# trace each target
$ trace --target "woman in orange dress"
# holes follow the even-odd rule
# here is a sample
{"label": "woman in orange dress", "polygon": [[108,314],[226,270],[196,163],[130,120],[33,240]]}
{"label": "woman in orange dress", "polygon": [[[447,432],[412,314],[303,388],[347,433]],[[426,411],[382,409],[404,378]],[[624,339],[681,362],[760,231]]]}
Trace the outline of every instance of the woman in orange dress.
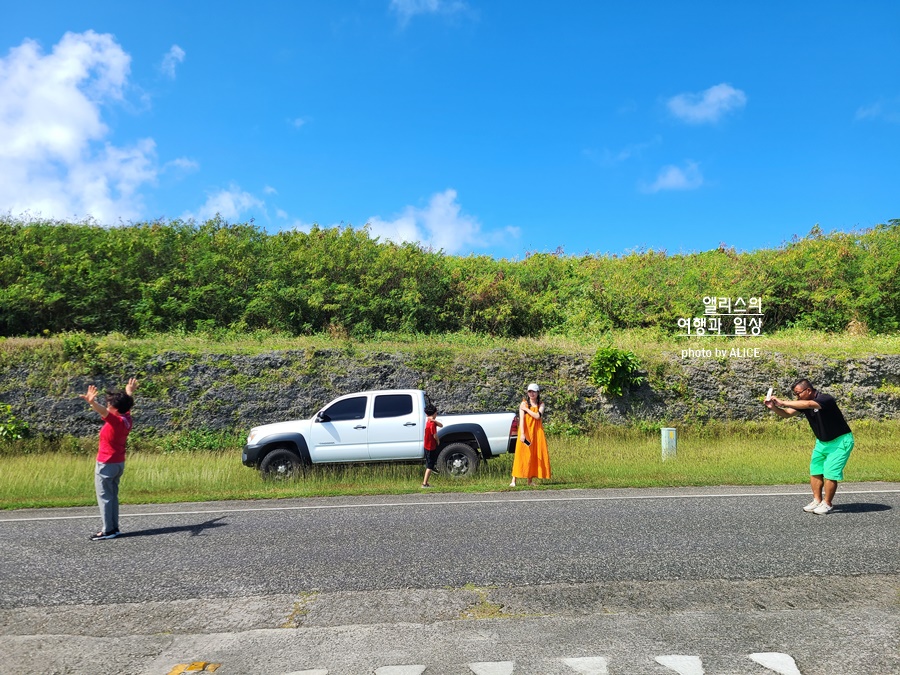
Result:
{"label": "woman in orange dress", "polygon": [[527,386],[526,396],[519,406],[519,433],[516,445],[510,487],[516,487],[516,479],[527,479],[527,485],[533,485],[533,478],[549,479],[551,474],[547,442],[542,423],[542,418],[545,408],[540,396],[540,388],[535,382]]}

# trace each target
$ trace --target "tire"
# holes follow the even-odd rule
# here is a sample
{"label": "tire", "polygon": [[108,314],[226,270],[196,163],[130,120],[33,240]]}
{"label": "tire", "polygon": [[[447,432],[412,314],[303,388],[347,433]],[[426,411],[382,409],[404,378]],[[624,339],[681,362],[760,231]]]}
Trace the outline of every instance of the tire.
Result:
{"label": "tire", "polygon": [[477,472],[480,462],[480,458],[477,452],[466,443],[458,442],[449,445],[441,451],[438,457],[437,465],[440,472],[453,478],[470,477]]}
{"label": "tire", "polygon": [[259,466],[260,473],[265,480],[284,480],[294,478],[302,473],[303,465],[301,458],[294,452],[286,448],[276,448],[265,455]]}

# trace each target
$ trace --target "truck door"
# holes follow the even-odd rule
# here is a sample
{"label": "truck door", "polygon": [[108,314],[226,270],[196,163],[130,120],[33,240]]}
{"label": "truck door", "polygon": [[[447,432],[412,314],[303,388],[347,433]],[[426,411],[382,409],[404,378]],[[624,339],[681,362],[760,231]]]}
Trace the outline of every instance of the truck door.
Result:
{"label": "truck door", "polygon": [[352,396],[337,400],[321,411],[317,416],[311,427],[309,449],[312,462],[347,462],[368,460],[368,434],[366,412],[368,396]]}
{"label": "truck door", "polygon": [[423,413],[417,409],[412,394],[402,394],[380,394],[375,396],[373,409],[369,424],[369,455],[372,460],[414,459],[423,457]]}

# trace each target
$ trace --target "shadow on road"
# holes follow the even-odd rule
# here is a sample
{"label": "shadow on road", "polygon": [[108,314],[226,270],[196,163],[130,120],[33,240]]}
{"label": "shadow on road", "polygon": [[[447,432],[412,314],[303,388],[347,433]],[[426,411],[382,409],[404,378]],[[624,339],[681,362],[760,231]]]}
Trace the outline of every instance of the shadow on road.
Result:
{"label": "shadow on road", "polygon": [[839,503],[834,505],[834,513],[863,513],[870,512],[891,510],[891,506],[885,504],[865,503],[855,503],[843,504]]}
{"label": "shadow on road", "polygon": [[120,538],[131,537],[161,535],[182,532],[189,532],[191,536],[199,536],[206,530],[225,526],[228,524],[219,522],[225,518],[224,516],[193,525],[175,526],[148,529],[125,532],[120,534]]}

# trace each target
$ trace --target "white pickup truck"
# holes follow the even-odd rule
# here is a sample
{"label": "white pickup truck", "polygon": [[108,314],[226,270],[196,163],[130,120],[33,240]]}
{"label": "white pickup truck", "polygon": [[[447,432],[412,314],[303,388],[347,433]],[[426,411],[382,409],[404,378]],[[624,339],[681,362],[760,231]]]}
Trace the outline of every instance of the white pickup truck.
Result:
{"label": "white pickup truck", "polygon": [[[335,399],[309,419],[275,423],[251,428],[242,456],[243,465],[258,468],[264,478],[290,477],[311,465],[329,463],[372,462],[421,462],[424,457],[423,442],[427,396],[422,390],[381,390],[349,394]],[[513,412],[454,415],[437,415],[444,426],[438,429],[439,451],[437,466],[439,471],[455,477],[473,475],[477,470],[480,462],[501,454],[514,452],[519,417]]]}

